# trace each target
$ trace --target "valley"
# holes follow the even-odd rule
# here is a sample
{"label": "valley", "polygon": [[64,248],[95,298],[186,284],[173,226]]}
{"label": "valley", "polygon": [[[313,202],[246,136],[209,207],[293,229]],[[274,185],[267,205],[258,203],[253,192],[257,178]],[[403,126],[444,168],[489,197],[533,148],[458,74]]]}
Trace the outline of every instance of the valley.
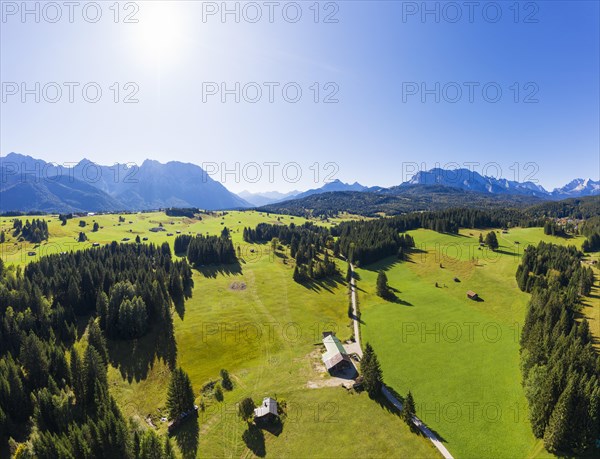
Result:
{"label": "valley", "polygon": [[[184,424],[173,437],[176,450],[184,457],[261,456],[273,457],[310,455],[313,441],[322,437],[321,452],[335,455],[340,446],[324,441],[333,435],[340,442],[353,442],[364,457],[378,457],[395,450],[399,456],[434,457],[439,454],[427,440],[411,432],[394,410],[384,402],[370,400],[367,394],[331,386],[319,358],[322,331],[335,331],[342,341],[353,338],[352,322],[348,317],[349,290],[342,275],[305,285],[292,280],[294,262],[285,246],[273,253],[271,244],[244,242],[242,229],[263,223],[279,225],[304,224],[306,218],[249,211],[200,213],[200,218],[174,217],[161,212],[75,216],[63,226],[55,214],[47,216],[50,239],[34,245],[10,235],[13,217],[0,217],[0,229],[8,236],[0,248],[9,271],[53,253],[94,248],[116,241],[134,245],[137,236],[152,244],[172,243],[178,234],[219,234],[226,226],[238,253],[239,264],[193,269],[194,291],[183,307],[174,308],[173,317],[177,364],[189,374],[200,410],[197,421]],[[547,455],[540,441],[532,435],[519,370],[519,337],[529,296],[516,287],[515,272],[525,247],[543,241],[581,246],[584,237],[566,238],[544,235],[542,228],[513,228],[498,232],[499,248],[493,252],[478,243],[479,234],[486,235],[490,229],[461,229],[458,234],[443,234],[423,229],[408,231],[416,243],[404,262],[392,257],[356,269],[361,341],[372,344],[380,360],[385,384],[401,395],[410,390],[416,399],[417,415],[435,432],[454,457],[541,457]],[[124,415],[141,425],[167,435],[166,397],[171,369],[155,352],[159,330],[132,342],[109,341],[108,385]],[[247,395],[257,400],[269,395],[285,401],[287,409],[282,431],[262,431],[250,441],[242,439],[246,424],[237,416],[237,403]],[[375,277],[383,269],[397,298],[390,302],[375,295]],[[217,401],[212,390],[222,368],[230,372],[234,390],[224,392],[224,399]],[[600,307],[591,297],[584,311],[596,333]],[[341,222],[361,221],[348,214],[332,221],[314,221],[328,228]],[[87,345],[84,318],[76,347],[83,353]],[[466,299],[466,290],[476,291],[480,301]],[[87,242],[75,242],[81,230],[87,234]],[[344,273],[346,263],[338,258],[339,273]],[[98,231],[91,231],[94,223],[99,223]],[[152,232],[158,226],[165,231]]]}

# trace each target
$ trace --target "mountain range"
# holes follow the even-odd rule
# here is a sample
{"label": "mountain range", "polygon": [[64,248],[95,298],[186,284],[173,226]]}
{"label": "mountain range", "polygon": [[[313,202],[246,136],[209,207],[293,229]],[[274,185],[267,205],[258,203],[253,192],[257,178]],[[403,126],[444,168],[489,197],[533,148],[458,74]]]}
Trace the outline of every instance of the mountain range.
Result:
{"label": "mountain range", "polygon": [[529,181],[524,182],[512,181],[506,179],[483,176],[477,172],[465,169],[448,170],[437,168],[426,171],[419,171],[409,180],[399,187],[413,185],[439,185],[457,188],[468,191],[473,191],[481,193],[533,196],[543,199],[563,199],[573,197],[591,196],[600,193],[600,181],[586,180],[580,178],[573,180],[561,188],[556,188],[551,192],[545,190],[542,186]]}
{"label": "mountain range", "polygon": [[403,200],[417,200],[422,208],[437,200],[430,197],[437,193],[444,198],[439,202],[446,202],[449,196],[454,204],[461,199],[492,198],[490,202],[533,202],[537,200],[553,200],[600,195],[600,181],[576,179],[559,188],[549,191],[531,181],[521,182],[484,176],[468,169],[446,170],[437,168],[416,173],[410,180],[389,188],[363,186],[357,182],[350,184],[335,180],[320,187],[304,191],[252,193],[245,191],[237,195],[212,178],[200,167],[194,164],[171,161],[165,164],[147,159],[140,165],[116,164],[112,166],[98,165],[85,158],[71,167],[62,167],[25,155],[11,153],[0,159],[0,212],[15,211],[73,212],[82,211],[136,211],[170,207],[195,207],[212,210],[258,207],[298,200],[302,202],[320,194],[325,199],[363,200],[369,194],[368,202],[384,202],[387,196],[399,197]]}
{"label": "mountain range", "polygon": [[98,165],[86,159],[71,167],[59,167],[33,157],[12,153],[0,159],[0,211],[26,211],[65,212],[90,211],[96,212],[125,210],[134,211],[171,207],[196,207],[209,210],[251,207],[248,202],[231,192],[210,177],[202,168],[193,164],[173,161],[165,164],[146,159],[140,166],[121,164],[110,166]]}
{"label": "mountain range", "polygon": [[276,191],[253,193],[245,190],[237,194],[238,196],[255,206],[261,206],[275,203],[280,202],[287,199],[291,199],[295,197],[302,192],[295,190],[287,193],[283,193]]}

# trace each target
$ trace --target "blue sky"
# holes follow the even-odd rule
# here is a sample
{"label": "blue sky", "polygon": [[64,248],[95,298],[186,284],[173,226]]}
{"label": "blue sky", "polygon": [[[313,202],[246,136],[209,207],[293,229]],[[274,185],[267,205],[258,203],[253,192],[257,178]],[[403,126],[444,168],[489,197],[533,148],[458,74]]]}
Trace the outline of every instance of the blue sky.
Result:
{"label": "blue sky", "polygon": [[[28,2],[28,9],[40,11],[22,17],[21,2],[2,2],[0,76],[3,85],[0,127],[0,155],[13,151],[61,163],[77,161],[84,157],[100,163],[180,160],[206,166],[232,191],[287,190],[313,188],[332,178],[369,185],[391,186],[406,180],[413,169],[458,165],[509,179],[531,179],[550,189],[577,177],[600,179],[599,109],[599,2],[492,2],[482,2],[471,11],[463,2],[426,2],[432,12],[423,16],[423,2],[361,1],[320,2],[316,20],[314,2],[279,2],[270,21],[268,2],[228,2],[228,9],[240,8],[239,23],[234,14],[221,17],[222,2],[120,2],[116,24],[113,2],[99,2],[102,17],[93,23],[98,12],[85,1],[75,9],[70,23],[68,5]],[[221,99],[222,83],[235,92]],[[73,83],[73,101],[65,83]],[[123,102],[131,93],[138,103]],[[23,84],[33,92],[22,97]],[[97,87],[103,92],[93,104]],[[303,92],[294,104],[297,87]],[[323,103],[326,96],[338,102]],[[252,23],[258,10],[263,16]],[[82,89],[88,83],[86,101]]]}

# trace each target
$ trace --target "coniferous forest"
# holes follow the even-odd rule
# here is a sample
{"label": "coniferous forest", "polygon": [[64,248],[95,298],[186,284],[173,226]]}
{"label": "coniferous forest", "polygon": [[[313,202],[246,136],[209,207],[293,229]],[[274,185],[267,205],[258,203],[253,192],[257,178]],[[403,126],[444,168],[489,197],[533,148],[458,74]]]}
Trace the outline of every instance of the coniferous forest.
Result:
{"label": "coniferous forest", "polygon": [[[25,269],[8,270],[0,263],[0,358],[0,438],[3,443],[10,436],[25,442],[19,446],[26,458],[30,449],[40,458],[105,457],[140,457],[144,448],[160,457],[172,457],[172,449],[168,440],[159,439],[155,433],[138,428],[124,418],[108,390],[107,365],[112,358],[106,340],[127,340],[141,337],[154,327],[171,343],[171,347],[162,344],[154,351],[173,369],[176,358],[171,305],[183,303],[190,294],[193,283],[188,262],[172,260],[169,245],[121,245],[114,242],[104,247],[45,257],[27,265]],[[80,337],[76,329],[81,320],[87,321],[87,347],[80,353],[73,345]]]}
{"label": "coniferous forest", "polygon": [[227,228],[224,228],[221,236],[209,236],[199,235],[195,236],[187,235],[180,235],[176,237],[174,244],[175,253],[182,255],[185,254],[188,260],[193,266],[198,267],[206,265],[225,264],[230,264],[235,263],[237,259],[232,241],[230,237]]}
{"label": "coniferous forest", "polygon": [[42,219],[33,219],[32,221],[26,220],[24,225],[22,220],[16,218],[13,223],[13,236],[20,238],[21,237],[25,240],[34,243],[38,243],[48,239],[49,235],[47,222]]}
{"label": "coniferous forest", "polygon": [[537,247],[531,246],[527,248],[516,275],[519,288],[532,294],[521,338],[521,367],[525,392],[529,406],[531,426],[536,437],[543,438],[547,450],[557,453],[579,454],[591,447],[600,436],[600,360],[592,345],[592,338],[587,320],[576,321],[576,313],[581,306],[580,295],[589,295],[593,280],[592,270],[579,262],[582,254],[573,247],[564,247],[542,242]]}

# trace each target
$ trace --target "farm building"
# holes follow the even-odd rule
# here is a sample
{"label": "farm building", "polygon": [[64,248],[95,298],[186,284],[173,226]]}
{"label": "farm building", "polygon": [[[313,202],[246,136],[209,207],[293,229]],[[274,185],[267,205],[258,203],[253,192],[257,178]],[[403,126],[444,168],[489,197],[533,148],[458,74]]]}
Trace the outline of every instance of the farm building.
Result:
{"label": "farm building", "polygon": [[265,397],[262,403],[259,407],[254,410],[254,417],[255,421],[263,422],[267,422],[272,420],[278,417],[278,408],[277,401],[274,399],[269,397]]}
{"label": "farm building", "polygon": [[149,231],[153,232],[157,232],[166,231],[163,227],[153,227],[152,229],[151,227]]}
{"label": "farm building", "polygon": [[477,300],[478,298],[478,294],[475,292],[471,290],[470,290],[466,292],[468,298],[472,300]]}
{"label": "farm building", "polygon": [[101,245],[97,242],[95,242],[91,245],[94,247],[97,247]]}
{"label": "farm building", "polygon": [[326,352],[322,355],[322,359],[328,371],[333,372],[347,368],[352,365],[349,357],[339,339],[332,333],[324,333],[323,342],[326,348]]}

